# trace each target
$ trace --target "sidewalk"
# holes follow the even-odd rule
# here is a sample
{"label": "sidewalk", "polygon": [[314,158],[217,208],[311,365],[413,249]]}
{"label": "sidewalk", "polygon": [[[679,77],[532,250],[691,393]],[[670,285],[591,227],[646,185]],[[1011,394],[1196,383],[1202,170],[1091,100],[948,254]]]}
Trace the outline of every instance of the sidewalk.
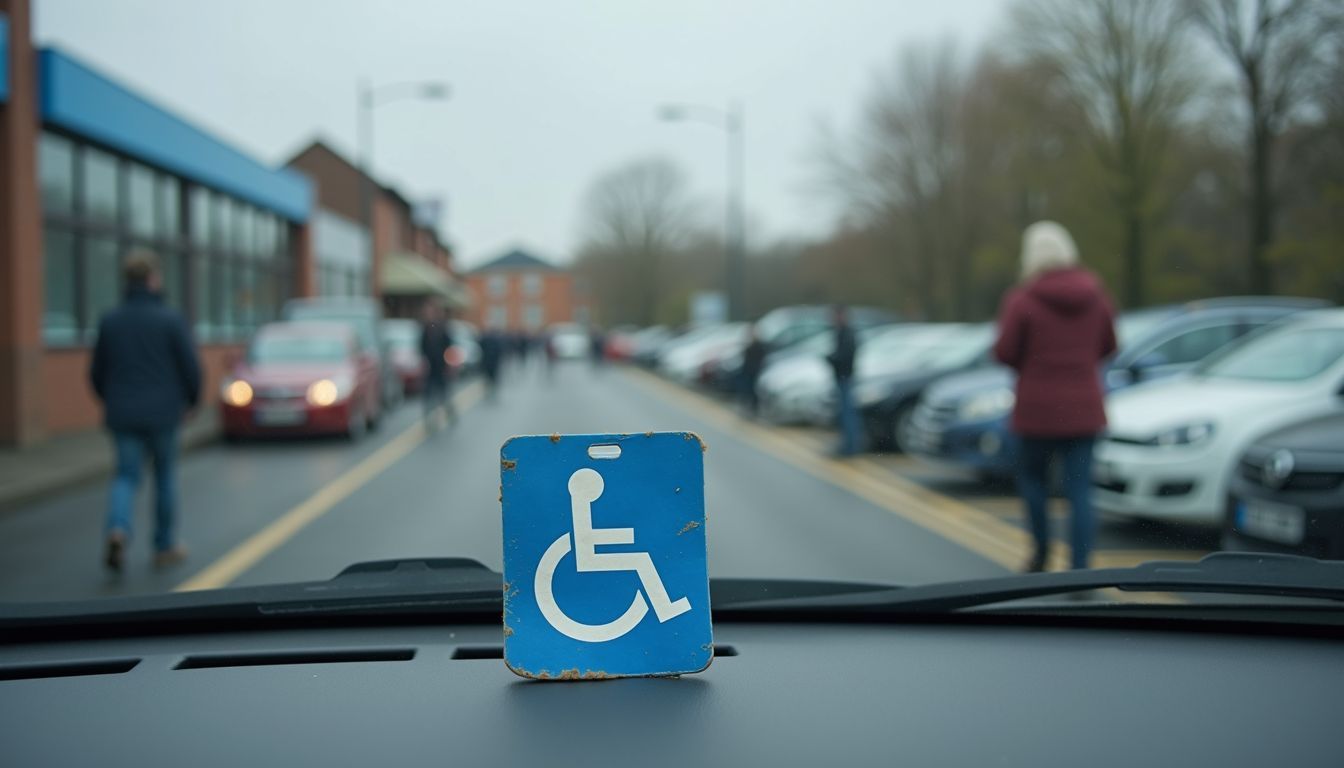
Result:
{"label": "sidewalk", "polygon": [[[112,473],[113,458],[110,439],[105,430],[99,429],[56,437],[26,448],[0,448],[0,513],[12,510],[51,494],[74,486],[108,478]],[[186,451],[214,441],[219,433],[217,413],[207,410],[184,425],[180,436],[181,450]]]}

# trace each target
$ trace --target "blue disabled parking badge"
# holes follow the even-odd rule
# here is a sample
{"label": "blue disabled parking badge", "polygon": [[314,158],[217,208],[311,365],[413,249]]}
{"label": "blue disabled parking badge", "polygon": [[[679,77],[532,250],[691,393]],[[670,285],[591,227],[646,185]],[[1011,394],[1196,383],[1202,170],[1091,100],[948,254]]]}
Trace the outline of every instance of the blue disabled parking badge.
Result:
{"label": "blue disabled parking badge", "polygon": [[711,663],[713,652],[707,564],[702,441],[692,433],[649,433],[635,434],[525,436],[512,438],[501,448],[501,496],[503,516],[505,662],[515,674],[533,679],[596,679],[637,676],[668,676],[702,671]]}

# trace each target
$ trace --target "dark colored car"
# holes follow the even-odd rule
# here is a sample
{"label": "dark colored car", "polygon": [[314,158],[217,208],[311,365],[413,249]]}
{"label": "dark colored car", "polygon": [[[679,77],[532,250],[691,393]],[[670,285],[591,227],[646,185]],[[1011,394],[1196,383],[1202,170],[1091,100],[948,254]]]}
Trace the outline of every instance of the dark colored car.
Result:
{"label": "dark colored car", "polygon": [[907,449],[911,442],[910,432],[915,408],[925,389],[935,381],[953,372],[979,368],[989,365],[989,349],[993,339],[993,328],[986,324],[969,324],[957,328],[939,340],[939,344],[910,365],[894,373],[859,377],[854,383],[854,397],[871,447]]}
{"label": "dark colored car", "polygon": [[1262,551],[1304,555],[1325,559],[1344,560],[1344,415],[1297,424],[1271,433],[1255,442],[1244,452],[1233,478],[1223,529],[1223,548],[1235,551]]}
{"label": "dark colored car", "polygon": [[345,324],[321,322],[289,322],[264,325],[252,340],[245,359],[239,362],[222,383],[220,395],[222,427],[226,439],[276,434],[299,435],[344,434],[354,438],[377,425],[382,412],[379,391],[379,370],[369,358],[360,354],[355,333]]}
{"label": "dark colored car", "polygon": [[427,365],[420,351],[421,326],[417,321],[406,319],[384,320],[380,327],[383,346],[402,386],[402,390],[405,395],[416,395],[423,389],[425,377],[427,373]]}
{"label": "dark colored car", "polygon": [[[1327,306],[1325,302],[1306,299],[1262,297],[1247,297],[1204,300],[1125,313],[1117,322],[1120,350],[1102,371],[1108,391],[1180,373],[1213,352],[1255,330],[1296,312]],[[909,451],[940,462],[954,465],[985,477],[1007,477],[1013,472],[1016,441],[1009,428],[1008,417],[1013,407],[1015,374],[1004,366],[993,365],[944,378],[928,388],[912,416]]]}

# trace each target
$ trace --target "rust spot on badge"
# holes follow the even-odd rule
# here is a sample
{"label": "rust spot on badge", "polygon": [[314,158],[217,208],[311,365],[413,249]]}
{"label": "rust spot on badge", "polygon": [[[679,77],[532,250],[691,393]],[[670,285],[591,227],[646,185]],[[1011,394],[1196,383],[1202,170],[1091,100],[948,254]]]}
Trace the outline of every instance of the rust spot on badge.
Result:
{"label": "rust spot on badge", "polygon": [[507,625],[504,625],[503,630],[503,634],[506,638],[511,636],[515,633],[513,629]]}
{"label": "rust spot on badge", "polygon": [[681,535],[689,531],[699,528],[702,524],[700,521],[692,520],[687,522],[685,526],[679,531],[677,535]]}
{"label": "rust spot on badge", "polygon": [[683,435],[684,439],[697,441],[700,445],[702,453],[707,451],[707,445],[703,439],[698,434],[691,432],[684,432]]}
{"label": "rust spot on badge", "polygon": [[596,680],[613,679],[612,675],[599,670],[593,670],[581,671],[577,668],[562,670],[554,675],[544,670],[533,676],[538,680],[572,681],[579,680]]}
{"label": "rust spot on badge", "polygon": [[644,434],[645,437],[652,437],[654,433],[651,429],[650,431],[646,431]]}
{"label": "rust spot on badge", "polygon": [[558,443],[562,436],[558,433],[552,433],[549,438],[552,443]]}
{"label": "rust spot on badge", "polygon": [[501,463],[504,470],[512,470],[516,468],[517,464],[517,460],[506,459],[502,459]]}

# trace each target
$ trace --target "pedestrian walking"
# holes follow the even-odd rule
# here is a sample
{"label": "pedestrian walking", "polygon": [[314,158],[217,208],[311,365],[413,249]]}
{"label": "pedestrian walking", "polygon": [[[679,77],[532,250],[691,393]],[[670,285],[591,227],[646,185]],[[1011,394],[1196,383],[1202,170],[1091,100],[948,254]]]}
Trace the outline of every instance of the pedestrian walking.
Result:
{"label": "pedestrian walking", "polygon": [[589,337],[591,362],[594,370],[600,370],[606,361],[606,350],[607,342],[606,335],[600,326],[594,324],[590,329]]}
{"label": "pedestrian walking", "polygon": [[860,425],[853,397],[852,382],[857,343],[854,331],[849,322],[847,307],[838,304],[833,310],[832,319],[834,338],[833,351],[826,357],[833,370],[836,388],[836,415],[840,438],[835,454],[841,457],[853,456],[859,451]]}
{"label": "pedestrian walking", "polygon": [[742,354],[742,361],[739,374],[739,391],[747,415],[753,419],[757,417],[759,409],[759,401],[757,386],[768,351],[767,345],[761,337],[758,326],[754,324],[751,329],[749,341]]}
{"label": "pedestrian walking", "polygon": [[443,414],[442,420],[449,425],[456,424],[456,413],[451,399],[450,386],[451,373],[448,363],[448,355],[454,344],[446,313],[438,303],[428,303],[426,307],[420,346],[427,368],[423,397],[423,407],[426,429],[436,429],[439,412]]}
{"label": "pedestrian walking", "polygon": [[484,376],[487,389],[487,397],[493,402],[497,396],[498,380],[502,358],[504,351],[504,340],[499,329],[487,329],[480,339],[481,353],[481,368]]}
{"label": "pedestrian walking", "polygon": [[1017,482],[1036,546],[1025,570],[1038,573],[1047,567],[1050,539],[1047,509],[1052,462],[1058,461],[1063,490],[1071,508],[1070,537],[1073,569],[1087,568],[1096,526],[1091,501],[1091,466],[1095,439],[1106,424],[1099,364],[1116,350],[1113,308],[1097,276],[1079,266],[1076,245],[1064,226],[1044,220],[1028,227],[1023,236],[1021,284],[1006,295],[1000,312],[994,353],[997,359],[1017,371],[1016,394],[1010,425],[1019,440]]}
{"label": "pedestrian walking", "polygon": [[201,381],[200,362],[183,316],[165,304],[160,295],[161,277],[156,256],[146,251],[132,251],[123,265],[125,296],[122,304],[101,317],[89,373],[92,388],[103,405],[105,426],[111,433],[115,455],[115,470],[110,489],[105,526],[105,567],[120,574],[133,529],[133,508],[145,456],[153,463],[155,490],[154,566],[165,567],[181,562],[188,554],[177,533],[177,488],[175,468],[179,426],[186,413],[198,404]]}

